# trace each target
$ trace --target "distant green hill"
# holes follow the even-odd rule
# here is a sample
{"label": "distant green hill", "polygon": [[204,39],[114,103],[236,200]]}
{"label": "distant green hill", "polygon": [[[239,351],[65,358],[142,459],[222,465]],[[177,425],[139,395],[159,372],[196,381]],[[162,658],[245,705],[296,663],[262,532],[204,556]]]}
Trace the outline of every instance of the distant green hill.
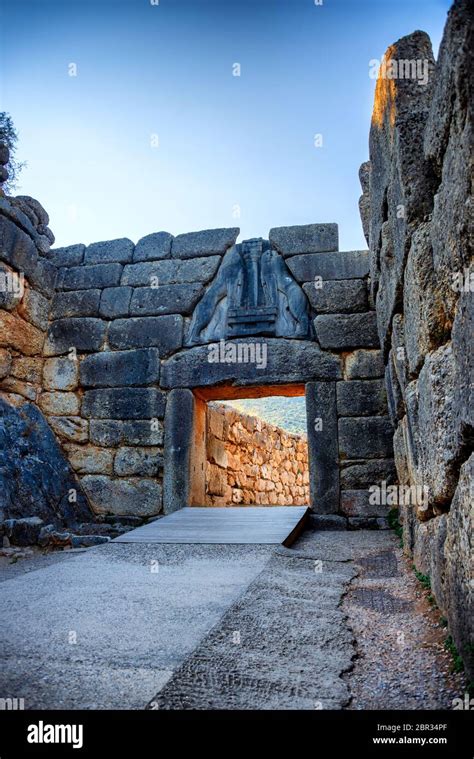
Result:
{"label": "distant green hill", "polygon": [[255,399],[244,399],[232,401],[225,401],[225,403],[249,415],[258,417],[269,423],[295,434],[306,434],[306,409],[304,397],[291,397],[275,396]]}

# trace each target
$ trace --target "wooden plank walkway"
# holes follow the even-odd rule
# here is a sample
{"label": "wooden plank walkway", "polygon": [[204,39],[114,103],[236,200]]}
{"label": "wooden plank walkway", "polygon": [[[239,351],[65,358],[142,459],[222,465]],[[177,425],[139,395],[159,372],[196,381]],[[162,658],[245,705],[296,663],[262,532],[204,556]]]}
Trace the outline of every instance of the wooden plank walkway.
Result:
{"label": "wooden plank walkway", "polygon": [[203,544],[279,544],[290,545],[304,528],[308,512],[308,507],[295,507],[271,506],[259,507],[248,506],[244,507],[186,507],[115,538],[113,542],[138,543]]}

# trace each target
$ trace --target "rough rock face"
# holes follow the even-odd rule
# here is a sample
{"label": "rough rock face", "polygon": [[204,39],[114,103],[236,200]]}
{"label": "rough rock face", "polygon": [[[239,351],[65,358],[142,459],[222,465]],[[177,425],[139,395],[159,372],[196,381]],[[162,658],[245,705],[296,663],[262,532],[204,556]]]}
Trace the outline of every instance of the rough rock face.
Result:
{"label": "rough rock face", "polygon": [[[473,578],[472,555],[472,454],[474,434],[472,389],[474,373],[472,344],[474,283],[473,268],[473,90],[474,8],[470,0],[456,0],[450,10],[436,66],[433,61],[429,37],[419,31],[393,44],[386,53],[387,61],[399,66],[419,61],[421,68],[412,68],[414,76],[389,78],[381,70],[377,83],[370,137],[370,170],[365,162],[361,168],[362,199],[360,205],[364,231],[370,214],[369,233],[371,285],[377,316],[377,325],[386,367],[385,374],[390,413],[394,427],[394,456],[400,483],[427,489],[425,504],[399,503],[406,549],[412,552],[419,571],[430,575],[434,596],[446,615],[455,644],[462,653],[469,672],[473,672],[471,645],[474,632],[472,611],[468,613]],[[419,82],[425,63],[427,76],[425,85]]]}
{"label": "rough rock face", "polygon": [[31,517],[38,517],[57,526],[71,525],[92,519],[92,514],[82,489],[41,412],[32,404],[27,403],[18,409],[0,399],[0,509],[3,518],[20,518],[27,514]]}

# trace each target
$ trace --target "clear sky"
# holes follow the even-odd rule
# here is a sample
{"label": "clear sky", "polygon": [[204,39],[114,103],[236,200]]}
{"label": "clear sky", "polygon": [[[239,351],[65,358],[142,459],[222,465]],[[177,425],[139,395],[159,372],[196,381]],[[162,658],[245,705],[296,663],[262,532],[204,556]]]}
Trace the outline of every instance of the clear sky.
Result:
{"label": "clear sky", "polygon": [[[388,44],[419,28],[430,33],[436,55],[450,2],[446,0],[327,0],[317,6],[314,0],[158,0],[85,0],[1,0],[1,109],[10,112],[20,135],[18,159],[28,161],[16,193],[35,196],[48,211],[57,246],[127,236],[136,242],[143,235],[163,229],[174,234],[213,227],[241,226],[241,239],[267,235],[272,226],[325,222],[338,222],[341,249],[366,248],[356,207],[360,191],[357,168],[368,156],[368,134],[375,81],[369,77],[369,60],[381,57]],[[314,147],[314,134],[322,134],[322,147]],[[240,76],[234,76],[236,62],[240,65]]]}

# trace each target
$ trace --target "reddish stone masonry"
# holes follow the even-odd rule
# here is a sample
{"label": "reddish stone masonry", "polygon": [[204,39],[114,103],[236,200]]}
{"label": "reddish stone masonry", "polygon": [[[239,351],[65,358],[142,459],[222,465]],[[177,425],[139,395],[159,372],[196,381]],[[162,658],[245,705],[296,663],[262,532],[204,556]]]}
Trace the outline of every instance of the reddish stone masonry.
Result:
{"label": "reddish stone masonry", "polygon": [[206,473],[206,505],[214,506],[237,505],[306,505],[310,504],[308,450],[306,437],[290,433],[259,418],[243,414],[230,406],[214,403],[208,405],[206,416],[206,436],[207,450]]}

